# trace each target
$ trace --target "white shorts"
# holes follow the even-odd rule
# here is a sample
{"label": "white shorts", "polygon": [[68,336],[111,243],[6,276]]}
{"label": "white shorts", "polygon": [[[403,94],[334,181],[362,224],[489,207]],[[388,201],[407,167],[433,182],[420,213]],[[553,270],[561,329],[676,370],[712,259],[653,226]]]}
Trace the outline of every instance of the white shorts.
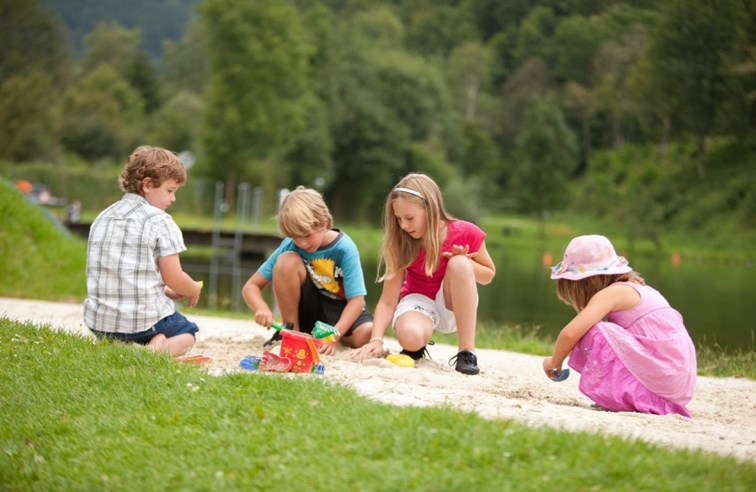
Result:
{"label": "white shorts", "polygon": [[444,333],[452,333],[457,331],[457,325],[454,313],[446,308],[444,300],[443,283],[434,300],[424,295],[415,293],[407,295],[401,299],[396,308],[393,317],[392,324],[395,323],[398,317],[407,312],[414,311],[419,312],[429,317],[432,321],[434,330]]}

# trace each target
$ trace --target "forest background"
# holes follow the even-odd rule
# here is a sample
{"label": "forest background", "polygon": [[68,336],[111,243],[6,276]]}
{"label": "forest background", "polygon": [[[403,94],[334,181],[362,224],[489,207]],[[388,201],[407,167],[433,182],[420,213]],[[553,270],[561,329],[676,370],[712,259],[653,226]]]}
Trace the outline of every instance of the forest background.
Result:
{"label": "forest background", "polygon": [[[0,176],[44,182],[55,196],[80,199],[85,209],[99,210],[120,195],[113,181],[130,151],[145,142],[179,152],[190,167],[190,183],[224,182],[229,202],[240,182],[248,182],[274,197],[276,190],[301,184],[322,190],[337,220],[378,225],[384,195],[401,175],[414,171],[430,173],[443,188],[450,211],[471,221],[490,213],[525,213],[543,220],[560,209],[615,222],[630,240],[648,238],[658,244],[668,231],[684,231],[730,243],[737,237],[752,245],[756,227],[756,0],[663,0],[151,0],[0,0]],[[192,206],[192,200],[179,200],[173,209]]]}

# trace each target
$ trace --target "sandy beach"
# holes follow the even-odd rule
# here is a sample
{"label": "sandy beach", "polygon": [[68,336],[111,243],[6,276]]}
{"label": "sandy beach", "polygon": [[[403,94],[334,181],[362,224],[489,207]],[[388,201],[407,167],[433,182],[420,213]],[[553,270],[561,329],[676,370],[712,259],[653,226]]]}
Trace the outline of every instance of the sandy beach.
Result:
{"label": "sandy beach", "polygon": [[[488,349],[477,349],[481,375],[466,376],[455,372],[447,362],[456,352],[456,346],[437,344],[428,348],[433,360],[421,360],[414,369],[399,367],[383,359],[371,359],[360,365],[349,357],[351,350],[343,348],[334,356],[323,356],[325,375],[301,374],[293,377],[320,377],[349,386],[364,397],[392,405],[438,406],[443,405],[475,413],[489,419],[512,419],[532,427],[550,426],[570,431],[582,431],[611,434],[673,448],[694,448],[756,462],[756,381],[740,378],[721,378],[699,377],[694,398],[688,406],[693,418],[598,411],[590,407],[591,401],[578,391],[579,374],[574,373],[565,381],[556,383],[544,378],[541,369],[541,357]],[[211,375],[221,375],[233,371],[242,371],[255,378],[260,375],[241,368],[239,362],[247,355],[262,355],[264,343],[273,333],[254,323],[251,313],[248,321],[193,315],[190,309],[183,312],[200,326],[197,342],[190,354],[202,354],[212,359],[203,365]],[[83,322],[81,305],[0,297],[0,316],[64,330],[85,336],[91,336]],[[387,338],[386,347],[392,354],[401,350],[396,340]]]}

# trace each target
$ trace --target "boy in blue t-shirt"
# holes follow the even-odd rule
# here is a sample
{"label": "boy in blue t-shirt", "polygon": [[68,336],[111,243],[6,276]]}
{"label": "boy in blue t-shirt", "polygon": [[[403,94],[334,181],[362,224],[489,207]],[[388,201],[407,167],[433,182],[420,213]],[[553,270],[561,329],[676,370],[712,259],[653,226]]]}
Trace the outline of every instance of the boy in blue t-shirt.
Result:
{"label": "boy in blue t-shirt", "polygon": [[358,249],[350,237],[338,229],[333,228],[333,220],[328,208],[319,192],[300,186],[285,197],[278,214],[278,226],[286,238],[245,284],[241,292],[246,303],[255,313],[255,322],[270,329],[274,315],[262,295],[263,289],[271,283],[284,322],[291,323],[296,331],[311,333],[316,320],[335,326],[340,334],[334,342],[324,344],[319,351],[329,356],[335,354],[337,342],[356,349],[370,341],[373,317],[365,307],[366,290]]}

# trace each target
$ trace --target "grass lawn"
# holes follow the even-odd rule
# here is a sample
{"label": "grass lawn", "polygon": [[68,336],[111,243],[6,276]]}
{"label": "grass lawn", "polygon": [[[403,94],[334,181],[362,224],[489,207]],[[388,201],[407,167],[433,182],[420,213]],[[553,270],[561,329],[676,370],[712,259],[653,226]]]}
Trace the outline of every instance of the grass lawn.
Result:
{"label": "grass lawn", "polygon": [[200,367],[178,363],[171,358],[126,345],[93,341],[0,318],[0,490],[283,490],[301,488],[308,490],[489,490],[493,491],[566,490],[751,490],[756,480],[756,465],[697,451],[672,451],[610,437],[529,428],[506,420],[490,420],[447,408],[416,408],[394,407],[373,402],[315,376],[250,373],[211,377]]}

